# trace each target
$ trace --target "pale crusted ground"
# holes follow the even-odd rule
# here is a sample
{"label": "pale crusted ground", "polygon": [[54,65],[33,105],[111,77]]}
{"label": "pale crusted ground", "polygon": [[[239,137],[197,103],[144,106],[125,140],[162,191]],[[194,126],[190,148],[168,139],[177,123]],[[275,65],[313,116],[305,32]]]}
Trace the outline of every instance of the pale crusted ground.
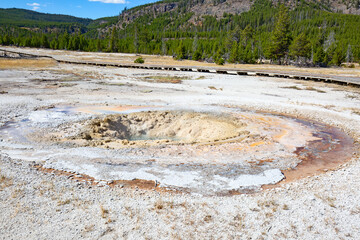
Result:
{"label": "pale crusted ground", "polygon": [[[41,173],[31,166],[38,161],[37,156],[25,159],[21,153],[8,152],[13,143],[1,136],[0,143],[0,239],[7,239],[360,239],[360,233],[360,169],[359,156],[355,154],[351,161],[337,169],[328,171],[320,175],[303,179],[254,194],[228,197],[207,197],[189,194],[167,193],[136,189],[89,186],[73,181],[67,177]],[[58,106],[121,105],[153,105],[200,108],[213,105],[230,105],[250,109],[283,113],[315,120],[339,127],[353,137],[358,145],[360,134],[360,90],[319,83],[268,78],[213,75],[203,75],[199,73],[181,73],[175,74],[188,79],[179,84],[155,83],[143,81],[144,76],[165,74],[165,72],[59,65],[48,69],[0,70],[0,121],[2,125],[11,120],[18,121],[52,105]],[[61,119],[55,119],[49,128],[61,123]]]}

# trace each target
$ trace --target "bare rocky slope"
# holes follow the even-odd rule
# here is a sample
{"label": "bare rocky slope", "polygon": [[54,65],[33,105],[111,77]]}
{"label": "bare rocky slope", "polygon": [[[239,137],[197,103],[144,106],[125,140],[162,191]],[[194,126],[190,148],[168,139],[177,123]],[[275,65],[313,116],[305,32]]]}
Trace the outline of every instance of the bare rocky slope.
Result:
{"label": "bare rocky slope", "polygon": [[[144,5],[124,11],[120,16],[119,24],[131,22],[140,16],[148,14],[155,17],[163,13],[170,12],[177,12],[181,13],[188,12],[192,12],[196,16],[211,15],[213,16],[222,17],[224,13],[233,14],[240,14],[249,11],[251,7],[256,1],[250,0],[164,0],[166,1],[161,1],[151,4]],[[304,4],[331,12],[337,12],[347,14],[353,14],[360,15],[360,0],[306,0],[302,1],[292,0],[287,1],[275,0],[271,0],[274,5],[281,3],[283,3],[292,9],[295,8],[301,4]]]}

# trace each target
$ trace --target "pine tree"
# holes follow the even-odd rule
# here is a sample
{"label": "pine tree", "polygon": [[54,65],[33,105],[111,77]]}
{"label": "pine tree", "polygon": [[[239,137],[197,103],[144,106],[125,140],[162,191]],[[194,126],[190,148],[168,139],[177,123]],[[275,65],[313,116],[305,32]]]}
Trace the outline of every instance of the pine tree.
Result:
{"label": "pine tree", "polygon": [[176,59],[178,60],[185,59],[186,57],[186,49],[183,43],[183,41],[181,41],[179,46],[177,50],[177,55]]}
{"label": "pine tree", "polygon": [[9,35],[7,34],[6,33],[3,37],[3,41],[2,41],[4,45],[10,45],[11,43],[11,39]]}
{"label": "pine tree", "polygon": [[98,52],[102,51],[101,42],[100,38],[99,40],[98,38],[96,41],[96,51]]}
{"label": "pine tree", "polygon": [[107,49],[111,52],[115,52],[117,51],[116,46],[116,35],[117,33],[115,25],[112,29],[111,34],[109,41],[109,49]]}
{"label": "pine tree", "polygon": [[41,44],[40,44],[42,48],[49,48],[50,46],[50,45],[47,37],[44,33],[41,38]]}
{"label": "pine tree", "polygon": [[353,61],[353,56],[352,49],[350,44],[348,44],[348,47],[346,53],[346,57],[345,59],[347,63],[349,63]]}
{"label": "pine tree", "polygon": [[269,55],[272,60],[277,60],[280,65],[281,63],[281,58],[282,58],[287,54],[290,43],[291,38],[290,37],[290,32],[289,28],[290,24],[290,20],[288,10],[282,3],[279,8],[279,11],[276,17],[276,20],[275,27],[272,33],[269,50]]}
{"label": "pine tree", "polygon": [[234,41],[230,52],[229,61],[230,63],[234,63],[238,61],[239,58],[238,53],[238,45],[236,41]]}
{"label": "pine tree", "polygon": [[224,45],[227,51],[227,52],[231,52],[232,47],[234,42],[239,43],[241,36],[241,31],[239,26],[237,25],[234,30],[228,32],[228,33],[225,38]]}
{"label": "pine tree", "polygon": [[200,49],[199,48],[194,52],[192,60],[198,61],[199,60],[202,58],[202,54]]}
{"label": "pine tree", "polygon": [[313,63],[317,65],[323,66],[326,65],[325,62],[325,53],[321,45],[319,46],[315,49],[315,50],[313,58]]}
{"label": "pine tree", "polygon": [[89,51],[89,44],[87,40],[84,36],[85,35],[79,35],[79,50],[82,51]]}
{"label": "pine tree", "polygon": [[59,48],[62,49],[63,49],[67,50],[68,48],[70,37],[67,31],[66,31],[62,37],[61,39]]}
{"label": "pine tree", "polygon": [[166,43],[164,37],[162,37],[161,40],[161,49],[162,55],[166,55],[167,53],[167,48]]}
{"label": "pine tree", "polygon": [[341,65],[341,63],[345,61],[345,54],[344,54],[342,49],[341,46],[337,46],[334,52],[332,59],[330,63],[331,64],[339,66]]}
{"label": "pine tree", "polygon": [[192,50],[194,54],[197,50],[198,48],[198,36],[196,33],[192,44]]}
{"label": "pine tree", "polygon": [[252,40],[254,33],[254,32],[253,28],[249,25],[247,25],[245,29],[241,32],[241,39],[243,46],[247,46],[250,40]]}
{"label": "pine tree", "polygon": [[135,53],[138,53],[139,52],[139,48],[138,33],[138,29],[135,25],[134,36],[133,41],[133,45],[135,49]]}
{"label": "pine tree", "polygon": [[32,38],[28,37],[25,39],[24,46],[27,47],[31,47],[31,39]]}
{"label": "pine tree", "polygon": [[310,41],[308,39],[305,34],[306,33],[302,33],[297,37],[296,37],[290,46],[290,55],[295,58],[301,57],[305,58],[309,58],[310,57],[311,47]]}
{"label": "pine tree", "polygon": [[243,59],[245,63],[248,63],[253,64],[255,61],[252,49],[250,42],[246,47],[244,51],[244,59]]}
{"label": "pine tree", "polygon": [[237,53],[238,61],[241,63],[245,63],[245,57],[246,59],[245,55],[245,53],[246,55],[245,50],[242,44],[239,44],[237,48]]}
{"label": "pine tree", "polygon": [[50,43],[50,48],[55,50],[58,49],[58,42],[57,38],[54,38]]}
{"label": "pine tree", "polygon": [[39,48],[40,46],[40,41],[38,37],[34,36],[31,40],[31,46],[34,47]]}

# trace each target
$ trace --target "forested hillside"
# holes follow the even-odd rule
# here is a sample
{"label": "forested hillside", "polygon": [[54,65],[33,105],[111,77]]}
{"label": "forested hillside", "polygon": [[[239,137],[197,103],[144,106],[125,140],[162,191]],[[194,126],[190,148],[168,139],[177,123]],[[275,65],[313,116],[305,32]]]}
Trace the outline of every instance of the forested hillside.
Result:
{"label": "forested hillside", "polygon": [[79,23],[77,24],[88,25],[93,20],[89,19],[79,18],[75,17],[66,15],[50,14],[39,13],[34,11],[29,10],[12,8],[13,9],[0,9],[0,26],[11,26],[28,27],[32,27],[57,26],[65,24],[64,23],[70,24]]}
{"label": "forested hillside", "polygon": [[[150,4],[123,11],[121,16],[101,19],[86,23],[78,23],[82,26],[78,28],[63,28],[58,31],[36,30],[17,25],[0,25],[0,44],[7,45],[38,47],[87,51],[99,51],[154,54],[172,55],[178,59],[187,59],[213,61],[222,65],[225,61],[236,63],[253,63],[266,59],[272,59],[274,63],[287,64],[291,63],[322,66],[333,65],[339,65],[345,62],[360,62],[360,15],[337,13],[343,12],[344,4],[340,5],[339,2],[348,3],[347,11],[356,12],[360,2],[356,0],[340,1],[286,1],[286,5],[270,0],[241,1],[231,0],[207,0],[166,0],[154,4]],[[200,10],[211,14],[203,14],[196,10],[200,6],[208,6],[208,10]],[[235,10],[224,11],[222,7],[215,7],[229,3],[225,9],[231,9],[237,6]],[[222,15],[213,14],[213,10]],[[232,7],[231,2],[237,2]]]}

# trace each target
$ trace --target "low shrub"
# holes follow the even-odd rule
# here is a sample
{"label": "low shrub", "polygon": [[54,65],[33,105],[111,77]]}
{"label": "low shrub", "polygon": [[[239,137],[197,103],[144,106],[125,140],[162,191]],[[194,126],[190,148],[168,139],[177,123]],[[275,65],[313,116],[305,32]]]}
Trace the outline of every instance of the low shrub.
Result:
{"label": "low shrub", "polygon": [[145,61],[142,57],[137,58],[134,62],[135,63],[143,64]]}
{"label": "low shrub", "polygon": [[223,58],[219,58],[214,62],[218,65],[224,65],[225,61]]}

